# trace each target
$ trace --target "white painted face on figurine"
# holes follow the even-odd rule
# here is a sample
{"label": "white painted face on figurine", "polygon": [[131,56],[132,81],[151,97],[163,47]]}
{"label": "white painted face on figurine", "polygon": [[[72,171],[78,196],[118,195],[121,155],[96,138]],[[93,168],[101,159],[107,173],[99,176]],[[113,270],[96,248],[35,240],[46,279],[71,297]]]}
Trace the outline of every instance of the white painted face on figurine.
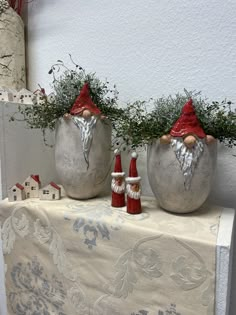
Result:
{"label": "white painted face on figurine", "polygon": [[137,183],[127,183],[126,187],[127,193],[130,198],[136,199],[140,199],[141,195],[141,190],[140,185],[137,181]]}
{"label": "white painted face on figurine", "polygon": [[124,177],[114,177],[116,178],[112,178],[111,187],[112,191],[116,192],[117,193],[124,193],[125,189],[125,184]]}

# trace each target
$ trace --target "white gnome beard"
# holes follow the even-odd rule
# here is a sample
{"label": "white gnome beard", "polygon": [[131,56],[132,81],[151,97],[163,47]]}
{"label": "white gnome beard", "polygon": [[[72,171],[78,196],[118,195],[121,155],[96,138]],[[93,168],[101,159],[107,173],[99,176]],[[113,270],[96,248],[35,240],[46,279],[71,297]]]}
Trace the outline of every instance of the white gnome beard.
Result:
{"label": "white gnome beard", "polygon": [[112,191],[114,191],[116,193],[121,194],[125,192],[125,184],[124,180],[120,186],[118,185],[117,184],[115,178],[113,178],[111,183],[111,187]]}
{"label": "white gnome beard", "polygon": [[133,191],[131,188],[131,184],[127,184],[126,187],[127,194],[130,198],[138,200],[139,198],[140,200],[141,194],[141,189],[140,187],[138,191]]}
{"label": "white gnome beard", "polygon": [[196,143],[193,148],[189,149],[184,143],[182,138],[175,139],[173,137],[171,140],[171,144],[175,153],[177,159],[180,164],[181,169],[185,179],[184,185],[186,190],[189,190],[191,185],[191,181],[194,174],[195,167],[197,166],[198,161],[204,150],[204,145],[202,141],[203,140],[197,140]]}
{"label": "white gnome beard", "polygon": [[72,119],[76,126],[80,129],[82,145],[83,147],[83,152],[85,160],[87,164],[87,168],[89,168],[89,154],[93,138],[93,130],[95,127],[97,122],[97,118],[94,116],[92,116],[88,119],[86,119],[80,116],[73,116]]}

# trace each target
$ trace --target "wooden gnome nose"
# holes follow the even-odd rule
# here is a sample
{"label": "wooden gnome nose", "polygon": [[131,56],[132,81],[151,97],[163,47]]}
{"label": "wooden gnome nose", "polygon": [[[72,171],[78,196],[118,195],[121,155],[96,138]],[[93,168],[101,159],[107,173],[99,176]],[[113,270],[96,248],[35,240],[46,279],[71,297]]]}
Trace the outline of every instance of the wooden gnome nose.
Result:
{"label": "wooden gnome nose", "polygon": [[187,147],[190,149],[193,148],[197,140],[196,139],[193,135],[189,135],[185,137],[183,143],[184,141],[184,143],[186,146]]}
{"label": "wooden gnome nose", "polygon": [[87,109],[85,109],[82,114],[82,117],[86,119],[90,118],[91,116],[91,112]]}

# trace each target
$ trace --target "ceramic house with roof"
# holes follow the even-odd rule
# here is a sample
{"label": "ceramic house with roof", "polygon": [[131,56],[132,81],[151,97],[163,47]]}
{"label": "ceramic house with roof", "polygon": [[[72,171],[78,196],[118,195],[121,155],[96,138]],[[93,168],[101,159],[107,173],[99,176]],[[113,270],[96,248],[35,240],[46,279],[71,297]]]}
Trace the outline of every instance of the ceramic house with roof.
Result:
{"label": "ceramic house with roof", "polygon": [[45,102],[44,101],[44,100],[46,96],[45,91],[44,89],[37,89],[33,94],[33,103],[36,105],[40,105]]}
{"label": "ceramic house with roof", "polygon": [[25,104],[32,105],[33,103],[34,94],[30,91],[24,88],[22,89],[18,92],[18,101],[23,104]]}
{"label": "ceramic house with roof", "polygon": [[38,198],[39,196],[39,192],[41,184],[40,182],[39,175],[30,175],[22,184],[24,187],[26,195],[26,198]]}
{"label": "ceramic house with roof", "polygon": [[52,91],[52,93],[50,93],[47,97],[48,102],[53,103],[55,102],[55,95]]}
{"label": "ceramic house with roof", "polygon": [[14,104],[15,103],[19,103],[19,92],[15,91],[13,91],[13,95],[12,96]]}
{"label": "ceramic house with roof", "polygon": [[10,102],[13,101],[13,94],[16,92],[8,88],[2,87],[0,87],[0,101]]}
{"label": "ceramic house with roof", "polygon": [[27,198],[26,197],[26,196],[24,188],[21,184],[17,183],[11,187],[8,191],[8,201],[11,202],[17,201],[21,201]]}
{"label": "ceramic house with roof", "polygon": [[61,199],[61,187],[60,187],[53,182],[50,182],[48,185],[41,189],[40,188],[39,194],[39,198],[42,200],[57,200]]}

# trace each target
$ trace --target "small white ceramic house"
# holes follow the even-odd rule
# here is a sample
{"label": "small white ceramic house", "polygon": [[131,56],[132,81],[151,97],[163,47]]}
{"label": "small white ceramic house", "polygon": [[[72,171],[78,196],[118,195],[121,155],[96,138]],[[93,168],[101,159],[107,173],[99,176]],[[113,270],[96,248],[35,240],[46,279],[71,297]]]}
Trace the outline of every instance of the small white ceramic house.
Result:
{"label": "small white ceramic house", "polygon": [[25,104],[31,105],[33,104],[33,100],[34,94],[30,91],[24,88],[22,89],[18,92],[18,99],[20,103]]}
{"label": "small white ceramic house", "polygon": [[39,198],[42,200],[57,200],[61,199],[61,187],[60,187],[53,182],[50,182],[48,185],[41,189],[40,188],[39,194]]}
{"label": "small white ceramic house", "polygon": [[8,101],[8,94],[4,89],[3,87],[0,87],[0,101]]}
{"label": "small white ceramic house", "polygon": [[53,103],[55,102],[55,94],[54,93],[50,93],[47,97],[48,102]]}
{"label": "small white ceramic house", "polygon": [[16,92],[12,90],[4,87],[0,87],[0,101],[10,102],[13,101],[13,94]]}
{"label": "small white ceramic house", "polygon": [[16,91],[14,91],[13,94],[13,102],[15,103],[19,103],[20,99],[19,101],[19,93]]}
{"label": "small white ceramic house", "polygon": [[21,184],[17,183],[11,187],[8,191],[8,201],[11,202],[17,201],[21,201],[25,199],[26,199],[25,191],[23,186]]}
{"label": "small white ceramic house", "polygon": [[43,89],[39,90],[41,89],[39,89],[37,90],[33,93],[33,103],[36,105],[41,105],[43,102],[44,104],[45,94]]}
{"label": "small white ceramic house", "polygon": [[30,175],[22,184],[24,187],[26,195],[26,198],[38,198],[39,196],[39,190],[41,185],[39,177],[39,175]]}

